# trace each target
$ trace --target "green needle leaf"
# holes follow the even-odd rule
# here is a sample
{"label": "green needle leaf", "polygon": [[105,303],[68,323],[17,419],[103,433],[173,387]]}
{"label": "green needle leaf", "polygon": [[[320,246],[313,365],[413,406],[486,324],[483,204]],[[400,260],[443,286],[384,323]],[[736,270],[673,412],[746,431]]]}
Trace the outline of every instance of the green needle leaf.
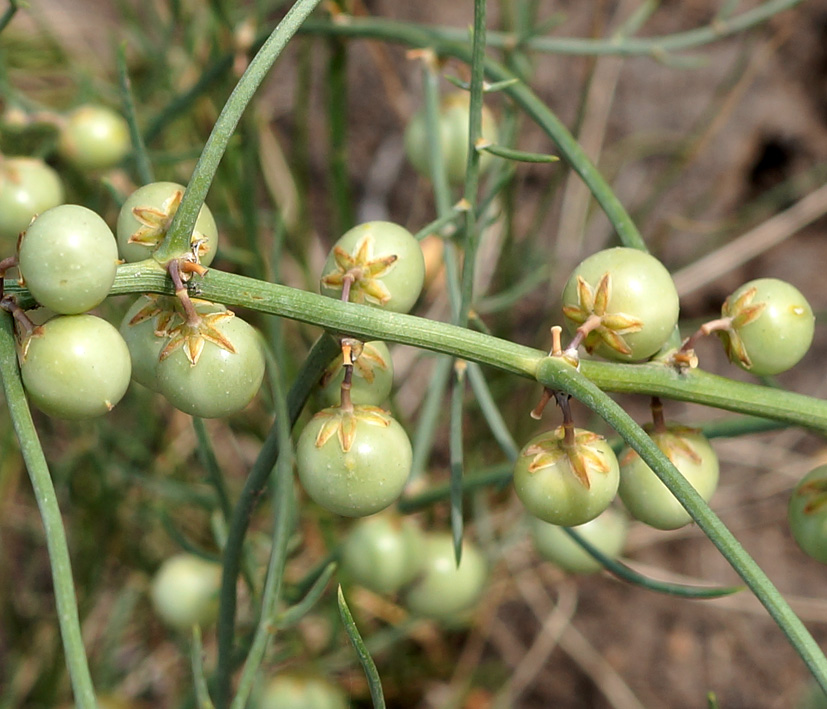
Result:
{"label": "green needle leaf", "polygon": [[701,587],[658,581],[645,576],[633,570],[624,564],[606,556],[574,530],[570,528],[562,528],[568,535],[587,552],[603,565],[608,572],[620,579],[655,592],[684,598],[699,599],[708,599],[726,596],[745,590],[746,586],[716,587]]}
{"label": "green needle leaf", "polygon": [[367,678],[370,690],[372,702],[375,709],[385,709],[385,702],[381,682],[376,666],[367,649],[362,639],[351,613],[345,600],[341,585],[339,585],[337,597],[339,612],[347,634],[356,651]]}

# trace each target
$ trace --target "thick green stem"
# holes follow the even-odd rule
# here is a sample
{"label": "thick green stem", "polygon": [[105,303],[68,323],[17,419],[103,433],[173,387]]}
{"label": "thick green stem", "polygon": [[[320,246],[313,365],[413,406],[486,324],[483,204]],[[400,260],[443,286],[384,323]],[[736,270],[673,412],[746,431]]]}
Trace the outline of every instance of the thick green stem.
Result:
{"label": "thick green stem", "polygon": [[43,522],[52,574],[59,625],[76,704],[79,709],[96,709],[95,695],[82,638],[68,546],[56,494],[23,388],[18,367],[12,316],[3,312],[0,316],[0,369],[6,402],[31,482]]}
{"label": "thick green stem", "polygon": [[[201,297],[235,306],[239,306],[316,325],[333,333],[347,334],[363,340],[377,339],[405,344],[492,366],[524,377],[535,378],[537,365],[547,359],[544,352],[499,338],[453,325],[406,314],[391,313],[378,308],[339,301],[285,286],[260,281],[211,269],[204,278],[195,278]],[[779,421],[816,430],[827,431],[827,401],[760,385],[735,381],[696,369],[680,373],[667,365],[655,363],[634,365],[592,361],[583,361],[580,366],[584,375],[605,391],[655,395]],[[120,266],[112,294],[150,292],[171,293],[167,276],[158,268],[144,262]],[[26,304],[28,295],[12,282],[7,280],[7,291],[19,294],[22,306]],[[549,366],[564,366],[561,361]]]}

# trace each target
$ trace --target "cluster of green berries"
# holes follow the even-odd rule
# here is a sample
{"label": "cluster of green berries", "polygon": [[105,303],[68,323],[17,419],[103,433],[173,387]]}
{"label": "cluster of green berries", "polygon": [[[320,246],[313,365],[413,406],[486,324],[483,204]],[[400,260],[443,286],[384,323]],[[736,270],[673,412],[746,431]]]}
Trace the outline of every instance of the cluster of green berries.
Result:
{"label": "cluster of green berries", "polygon": [[[105,107],[97,105],[81,105],[65,115],[49,114],[49,121],[58,129],[57,157],[65,163],[84,172],[91,172],[109,169],[121,163],[131,150],[131,144],[128,125],[121,115]],[[14,240],[30,223],[35,216],[65,202],[65,192],[63,183],[57,171],[39,157],[0,157],[0,240],[7,242]]]}
{"label": "cluster of green berries", "polygon": [[[814,315],[803,294],[787,283],[774,279],[760,279],[746,283],[725,300],[720,317],[704,326],[678,349],[668,347],[678,322],[679,299],[669,272],[656,258],[635,249],[620,247],[599,251],[578,264],[562,291],[564,323],[574,339],[566,350],[555,353],[574,365],[579,361],[579,348],[617,362],[644,362],[655,356],[666,366],[684,367],[696,364],[692,345],[699,336],[715,333],[721,338],[731,362],[760,377],[778,374],[795,365],[807,352],[814,334]],[[542,524],[581,528],[585,535],[595,527],[617,494],[632,517],[658,529],[671,530],[692,522],[690,515],[637,453],[629,449],[616,456],[601,435],[576,428],[568,421],[558,428],[540,434],[523,446],[514,469],[514,488],[529,514],[538,521],[530,524],[542,555],[550,557],[548,539],[561,535],[544,529]],[[697,430],[673,424],[665,424],[659,411],[648,431],[657,446],[704,499],[709,500],[717,487],[719,474],[718,460],[708,440]],[[572,543],[567,534],[564,549]]]}
{"label": "cluster of green berries", "polygon": [[[75,420],[99,415],[110,410],[123,396],[131,379],[161,394],[177,408],[195,416],[211,418],[227,416],[245,407],[257,393],[264,375],[264,352],[256,330],[223,305],[191,299],[184,293],[176,297],[142,295],[132,304],[118,329],[89,312],[109,295],[120,260],[138,261],[151,257],[166,235],[185,189],[176,183],[156,182],[139,188],[125,202],[118,217],[116,236],[99,216],[85,207],[64,204],[47,210],[36,217],[20,237],[16,262],[22,280],[38,303],[55,315],[39,325],[20,330],[20,360],[22,379],[32,401],[47,414]],[[219,233],[209,209],[203,205],[192,236],[191,251],[182,258],[179,277],[204,269],[214,258]]]}

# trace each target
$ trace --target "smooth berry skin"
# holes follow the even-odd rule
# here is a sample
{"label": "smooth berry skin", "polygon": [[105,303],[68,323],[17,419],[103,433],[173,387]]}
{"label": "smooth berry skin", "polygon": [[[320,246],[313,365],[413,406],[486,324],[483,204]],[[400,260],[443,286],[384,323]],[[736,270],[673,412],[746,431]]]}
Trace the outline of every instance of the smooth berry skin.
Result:
{"label": "smooth berry skin", "polygon": [[287,672],[281,672],[266,684],[257,705],[258,709],[348,709],[349,703],[342,689],[321,676],[309,673]]}
{"label": "smooth berry skin", "polygon": [[118,262],[117,246],[113,234],[105,222],[94,211],[78,205],[65,204],[50,209],[38,216],[25,232],[19,247],[19,268],[26,285],[38,303],[60,314],[76,314],[85,312],[97,306],[106,298],[115,279]]}
{"label": "smooth berry skin", "polygon": [[772,278],[764,278],[751,281],[743,285],[730,295],[724,307],[725,313],[729,304],[736,302],[743,293],[755,288],[752,304],[764,303],[765,307],[756,319],[736,329],[736,334],[740,339],[750,361],[749,365],[741,361],[732,349],[728,351],[731,361],[756,376],[769,376],[781,373],[793,367],[802,359],[809,349],[814,336],[815,317],[809,303],[800,291],[787,282]]}
{"label": "smooth berry skin", "polygon": [[[425,265],[423,253],[418,241],[405,228],[391,222],[374,221],[361,224],[349,230],[337,241],[327,259],[322,272],[323,279],[319,289],[323,295],[334,298],[342,298],[342,286],[327,285],[324,277],[332,274],[341,275],[343,266],[337,263],[335,246],[352,256],[359,254],[359,245],[365,246],[366,240],[369,246],[364,249],[369,265],[389,256],[396,256],[396,261],[375,277],[366,289],[361,283],[351,286],[349,301],[381,307],[390,311],[404,313],[409,311],[419,298],[425,279]],[[386,292],[381,298],[376,295],[377,290]]]}
{"label": "smooth berry skin", "polygon": [[393,594],[418,576],[422,561],[423,534],[413,520],[395,514],[383,513],[358,520],[351,529],[343,545],[341,559],[342,569],[354,582],[379,594]]}
{"label": "smooth berry skin", "polygon": [[190,633],[194,625],[207,626],[215,622],[218,614],[218,600],[222,570],[221,565],[190,554],[179,554],[166,560],[161,566],[153,579],[150,594],[153,607],[155,611],[165,624],[184,633]]}
{"label": "smooth berry skin", "polygon": [[[139,243],[130,243],[130,238],[141,230],[147,228],[147,224],[141,221],[133,210],[161,210],[165,202],[177,192],[183,193],[186,189],[184,185],[166,181],[158,181],[141,186],[128,197],[122,206],[117,220],[116,231],[119,253],[124,260],[131,263],[150,258],[165,235],[175,213],[170,214],[166,224],[158,235],[156,243],[152,245],[146,245]],[[204,245],[199,252],[199,262],[205,267],[210,265],[216,256],[218,245],[218,228],[211,211],[205,203],[200,210],[195,224],[193,238],[203,239]]]}
{"label": "smooth berry skin", "polygon": [[[599,464],[601,469],[589,466],[589,488],[579,479],[568,456],[560,455],[557,460],[535,470],[530,469],[536,457],[530,452],[535,445],[546,445],[564,450],[557,430],[544,432],[533,438],[524,446],[515,464],[513,481],[516,493],[529,513],[549,523],[561,526],[577,526],[595,518],[605,510],[616,496],[619,482],[619,466],[615,455],[606,441],[597,435],[588,445],[588,450]],[[574,429],[578,436],[589,433],[580,429]]]}
{"label": "smooth berry skin", "polygon": [[[601,571],[604,567],[567,534],[562,527],[550,524],[534,517],[529,516],[529,527],[534,546],[540,555],[563,570],[575,574],[591,574]],[[581,525],[573,527],[574,531],[610,559],[617,559],[623,550],[628,530],[628,519],[624,513],[610,507],[597,517]]]}
{"label": "smooth berry skin", "polygon": [[84,105],[75,109],[67,116],[64,124],[61,128],[58,146],[59,153],[67,162],[84,171],[94,171],[112,168],[119,164],[131,150],[131,142],[128,124],[122,116],[108,108],[97,105]]}
{"label": "smooth berry skin", "polygon": [[334,407],[324,410],[310,420],[299,437],[296,447],[296,459],[298,475],[304,490],[320,506],[336,514],[347,517],[364,517],[385,509],[399,498],[409,477],[412,461],[412,447],[406,432],[396,420],[387,415],[388,425],[374,425],[358,419],[355,423],[355,439],[349,450],[345,450],[337,435],[330,436],[321,446],[317,445],[317,438],[325,423],[324,413],[338,410]]}
{"label": "smooth berry skin", "polygon": [[[666,486],[636,452],[628,450],[620,456],[621,466],[619,494],[626,508],[634,518],[652,527],[663,530],[675,530],[692,522],[691,516]],[[718,486],[719,470],[717,455],[706,437],[696,430],[677,427],[666,434],[650,433],[652,439],[706,502],[711,498]],[[670,436],[678,434],[681,440],[699,459],[692,458],[679,448],[670,445]]]}
{"label": "smooth berry skin", "polygon": [[27,228],[35,216],[64,202],[65,194],[63,184],[57,172],[41,160],[27,157],[5,158],[0,164],[0,238],[15,242],[20,233]]}
{"label": "smooth berry skin", "polygon": [[422,553],[423,558],[420,577],[411,587],[405,597],[405,603],[411,612],[416,615],[448,623],[461,622],[474,607],[484,592],[488,574],[488,564],[478,547],[466,539],[463,543],[460,565],[457,566],[452,535],[443,533],[426,535]]}
{"label": "smooth berry skin", "polygon": [[788,518],[791,531],[796,542],[805,553],[817,561],[827,564],[827,465],[822,465],[813,469],[802,478],[796,486],[790,498],[788,509]]}
{"label": "smooth berry skin", "polygon": [[[607,359],[625,362],[645,360],[658,352],[675,330],[679,312],[679,298],[673,281],[667,269],[654,257],[640,250],[624,247],[616,247],[594,253],[577,266],[564,287],[562,298],[563,305],[574,307],[580,305],[578,275],[593,289],[597,290],[604,275],[610,274],[611,287],[605,312],[609,315],[625,314],[639,321],[641,329],[620,334],[629,349],[627,354],[609,346],[595,331],[586,338],[586,348]],[[578,324],[566,315],[565,324],[570,333],[575,334]]]}
{"label": "smooth berry skin", "polygon": [[[444,164],[448,180],[451,184],[460,185],[464,182],[468,162],[470,97],[466,91],[459,91],[446,95],[440,102],[438,121],[442,160]],[[404,143],[407,156],[416,170],[426,178],[431,178],[429,155],[426,113],[424,107],[412,117],[405,132]],[[496,144],[498,139],[497,125],[493,115],[484,105],[482,111],[481,138],[491,144]],[[484,172],[490,165],[495,156],[483,151],[480,155],[479,169]]]}
{"label": "smooth berry skin", "polygon": [[[157,370],[161,352],[167,344],[169,337],[156,334],[157,318],[152,318],[133,324],[129,322],[153,300],[142,294],[130,307],[124,316],[119,327],[119,331],[127,344],[132,362],[132,380],[144,386],[153,391],[158,391]],[[166,299],[153,299],[161,308],[165,302],[169,304],[169,312],[173,311],[174,298]]]}
{"label": "smooth berry skin", "polygon": [[46,414],[64,419],[86,419],[107,413],[119,402],[128,388],[131,372],[130,355],[124,340],[113,326],[101,318],[87,314],[55,317],[47,321],[31,339],[21,363],[22,380],[32,402]]}
{"label": "smooth berry skin", "polygon": [[216,327],[233,345],[237,352],[231,352],[209,341],[205,343],[197,364],[191,364],[183,349],[179,348],[158,363],[155,371],[157,390],[174,406],[185,413],[202,418],[223,418],[238,412],[245,408],[257,394],[263,380],[265,369],[264,351],[255,329],[239,317],[235,316],[219,323]]}

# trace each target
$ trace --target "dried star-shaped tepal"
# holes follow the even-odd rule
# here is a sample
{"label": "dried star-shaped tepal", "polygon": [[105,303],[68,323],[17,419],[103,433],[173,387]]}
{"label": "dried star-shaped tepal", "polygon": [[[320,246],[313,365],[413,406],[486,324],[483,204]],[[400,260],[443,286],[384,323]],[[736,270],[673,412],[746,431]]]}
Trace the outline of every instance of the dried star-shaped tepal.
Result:
{"label": "dried star-shaped tepal", "polygon": [[593,444],[604,440],[602,436],[585,430],[576,429],[574,445],[566,445],[564,441],[564,429],[561,425],[552,435],[525,447],[521,455],[532,458],[527,468],[529,473],[534,473],[545,468],[559,464],[566,457],[576,478],[587,490],[591,487],[591,473],[609,473],[610,465],[600,447]]}
{"label": "dried star-shaped tepal", "polygon": [[333,248],[333,256],[336,270],[328,273],[322,277],[322,285],[327,288],[342,291],[348,287],[350,301],[360,303],[369,302],[380,305],[386,304],[391,298],[391,293],[382,280],[390,272],[398,257],[395,253],[374,257],[374,238],[367,234],[357,245],[352,254],[337,245]]}
{"label": "dried star-shaped tepal", "polygon": [[321,284],[321,294],[334,298],[381,307],[397,312],[407,312],[417,300],[424,281],[424,259],[419,244],[406,229],[390,222],[367,222],[350,230],[337,241],[327,259],[322,273]]}
{"label": "dried star-shaped tepal", "polygon": [[563,289],[562,304],[568,330],[575,334],[575,341],[605,358],[625,362],[646,360],[656,354],[675,332],[679,310],[678,295],[668,270],[653,256],[633,248],[617,247],[597,252],[588,257],[575,268]]}
{"label": "dried star-shaped tepal", "polygon": [[391,425],[391,417],[388,412],[376,406],[359,405],[348,409],[337,407],[326,408],[316,414],[313,419],[324,421],[315,439],[315,446],[320,449],[335,435],[343,452],[350,451],[356,439],[358,423],[385,428]]}
{"label": "dried star-shaped tepal", "polygon": [[639,319],[625,313],[609,312],[612,284],[611,274],[607,272],[601,278],[595,289],[580,276],[577,277],[577,287],[578,301],[577,305],[563,305],[563,314],[585,332],[585,344],[587,351],[592,352],[601,344],[622,355],[631,356],[632,350],[622,336],[640,331],[643,325]]}
{"label": "dried star-shaped tepal", "polygon": [[[118,217],[117,234],[119,252],[126,261],[132,262],[149,258],[164,239],[180,206],[185,189],[182,185],[170,182],[155,182],[144,186],[135,191],[125,202]],[[208,207],[203,204],[196,220],[190,241],[194,258],[204,266],[208,266],[215,256],[218,237],[216,224]]]}
{"label": "dried star-shaped tepal", "polygon": [[177,350],[182,348],[191,365],[196,365],[206,344],[210,343],[231,353],[236,353],[235,348],[232,343],[222,332],[221,323],[234,317],[234,312],[224,309],[219,311],[200,313],[197,322],[184,322],[168,331],[169,341],[160,354],[160,360],[164,360]]}

